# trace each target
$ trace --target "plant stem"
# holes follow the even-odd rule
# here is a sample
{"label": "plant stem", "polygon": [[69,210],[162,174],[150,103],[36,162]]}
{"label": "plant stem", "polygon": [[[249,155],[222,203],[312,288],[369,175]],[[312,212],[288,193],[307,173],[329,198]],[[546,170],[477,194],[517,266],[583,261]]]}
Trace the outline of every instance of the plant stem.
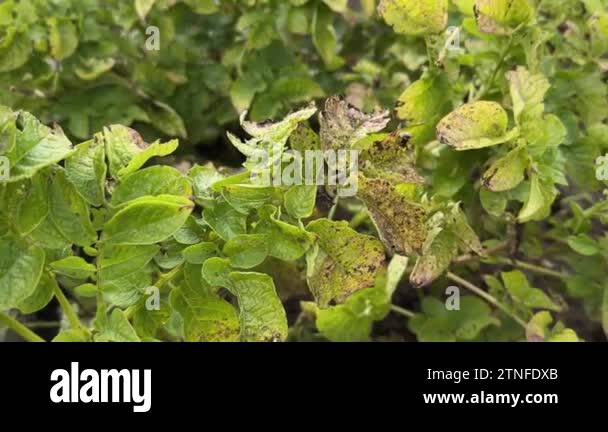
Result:
{"label": "plant stem", "polygon": [[90,333],[87,328],[83,325],[75,311],[58,284],[54,283],[53,286],[53,290],[63,312],[68,319],[72,328],[81,330],[88,334]]}
{"label": "plant stem", "polygon": [[526,324],[524,321],[514,314],[503,304],[494,297],[482,289],[476,286],[464,279],[450,272],[448,272],[446,276],[449,279],[463,286],[484,299],[488,302],[495,306],[510,317],[520,325],[524,328],[526,328]]}
{"label": "plant stem", "polygon": [[8,315],[4,313],[0,312],[0,322],[4,323],[8,327],[27,341],[32,342],[45,342],[45,340],[32,331],[24,325],[15,319]]}
{"label": "plant stem", "polygon": [[415,313],[399,306],[395,305],[391,305],[390,307],[391,311],[395,312],[408,318],[412,318],[415,314]]}
{"label": "plant stem", "polygon": [[544,275],[553,277],[561,279],[567,278],[570,276],[569,274],[552,270],[539,266],[521,261],[502,257],[496,257],[497,262],[508,265],[510,265],[534,272]]}
{"label": "plant stem", "polygon": [[333,206],[331,208],[327,217],[329,220],[333,220],[339,204],[339,198],[337,195],[334,200]]}

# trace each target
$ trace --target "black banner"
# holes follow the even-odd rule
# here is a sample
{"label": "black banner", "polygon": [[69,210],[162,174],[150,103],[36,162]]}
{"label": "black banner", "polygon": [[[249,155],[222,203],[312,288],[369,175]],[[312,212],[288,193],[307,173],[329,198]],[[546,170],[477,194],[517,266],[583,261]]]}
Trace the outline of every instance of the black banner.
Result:
{"label": "black banner", "polygon": [[2,364],[2,419],[23,419],[26,413],[50,413],[56,415],[97,415],[128,416],[140,420],[169,416],[179,411],[180,421],[203,414],[208,418],[218,416],[223,412],[255,412],[267,414],[316,410],[369,410],[375,407],[383,410],[424,409],[438,410],[473,408],[480,410],[499,409],[508,411],[582,409],[600,414],[606,399],[602,395],[608,384],[606,369],[607,348],[605,344],[288,344],[5,344],[0,345]]}

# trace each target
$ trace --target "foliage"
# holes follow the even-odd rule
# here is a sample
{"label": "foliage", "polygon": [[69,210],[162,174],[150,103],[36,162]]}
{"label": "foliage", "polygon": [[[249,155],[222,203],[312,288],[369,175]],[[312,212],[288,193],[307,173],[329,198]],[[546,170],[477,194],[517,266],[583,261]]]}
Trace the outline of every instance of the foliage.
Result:
{"label": "foliage", "polygon": [[[96,0],[0,3],[0,76],[7,84],[0,93],[0,155],[8,161],[10,176],[0,184],[0,309],[32,315],[57,298],[66,319],[55,341],[252,341],[313,340],[354,341],[412,339],[423,341],[561,341],[600,340],[608,330],[607,242],[608,195],[604,189],[608,164],[600,156],[608,151],[607,6],[605,0],[438,1],[380,0],[377,15],[373,3],[319,0],[263,1],[157,1],[113,2],[114,9],[99,8]],[[292,150],[358,150],[357,196],[342,198],[334,185],[263,184],[291,162]],[[177,150],[177,139],[147,143],[152,124],[164,135],[200,142],[216,137],[238,118],[246,135],[233,129],[226,138],[243,157],[243,169],[233,170],[208,163],[174,166],[154,164]],[[171,52],[142,51],[147,24],[157,25],[172,44]],[[454,33],[447,26],[459,26],[461,46],[453,50]],[[272,155],[265,165],[258,162],[261,151]],[[135,122],[146,138],[127,126]],[[324,103],[301,106],[321,97]],[[346,97],[327,96],[344,90]],[[291,313],[294,298],[300,307]]]}

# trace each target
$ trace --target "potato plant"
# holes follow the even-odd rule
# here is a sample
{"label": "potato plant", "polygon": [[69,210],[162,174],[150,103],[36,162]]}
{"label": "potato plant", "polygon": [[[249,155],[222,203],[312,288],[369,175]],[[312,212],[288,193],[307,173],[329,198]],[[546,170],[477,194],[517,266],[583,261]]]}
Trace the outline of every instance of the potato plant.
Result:
{"label": "potato plant", "polygon": [[[376,15],[370,1],[137,1],[116,6],[139,42],[110,47],[107,58],[121,57],[124,69],[113,64],[86,85],[73,76],[88,52],[99,57],[105,37],[82,40],[86,18],[111,33],[121,14],[105,12],[90,2],[5,2],[0,5],[0,22],[11,35],[1,42],[0,61],[9,82],[31,86],[35,70],[24,76],[21,71],[40,63],[59,68],[52,73],[55,89],[87,106],[67,105],[35,87],[12,88],[0,111],[0,151],[6,174],[0,185],[0,312],[0,320],[26,340],[43,340],[29,324],[29,315],[59,305],[62,318],[55,341],[363,341],[376,340],[461,341],[559,341],[604,340],[608,331],[607,243],[608,202],[604,183],[608,178],[608,12],[605,0],[432,0],[379,0]],[[147,121],[166,135],[179,137],[203,127],[221,131],[241,112],[239,125],[223,136],[242,156],[242,168],[232,169],[211,162],[164,164],[178,148],[178,139],[149,142],[128,125]],[[293,168],[294,152],[356,152],[355,193],[344,197],[335,183],[326,178],[321,184],[289,183],[284,179],[305,169]],[[172,28],[177,46],[172,54],[135,52],[149,19]],[[202,116],[191,86],[204,85],[208,95],[224,92],[211,106],[223,118]],[[181,48],[194,51],[218,43],[208,54],[211,62],[188,61]],[[231,36],[201,43],[193,33],[214,28]],[[35,12],[46,4],[65,8],[61,19]],[[188,69],[187,80],[168,87],[175,67]],[[110,85],[125,98],[124,84],[137,96],[132,102],[113,98]],[[144,112],[149,117],[113,116],[114,108]],[[284,48],[311,45],[295,57],[283,56]],[[64,47],[73,47],[64,65],[55,55]],[[331,168],[332,161],[316,161],[315,168]],[[309,84],[317,90],[291,98]],[[28,56],[8,52],[27,45]],[[153,78],[160,70],[168,74],[156,83]],[[166,100],[150,95],[167,90]],[[15,16],[33,25],[29,32]],[[267,72],[279,61],[286,68]],[[72,29],[52,32],[58,24]],[[326,96],[344,89],[345,96]],[[149,64],[149,72],[135,71]]]}

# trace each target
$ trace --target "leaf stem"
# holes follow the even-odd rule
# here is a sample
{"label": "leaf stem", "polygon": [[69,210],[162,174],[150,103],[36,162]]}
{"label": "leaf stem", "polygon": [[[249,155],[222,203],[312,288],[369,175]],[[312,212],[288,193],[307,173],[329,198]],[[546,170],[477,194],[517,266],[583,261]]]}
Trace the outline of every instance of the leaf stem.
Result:
{"label": "leaf stem", "polygon": [[57,283],[53,284],[53,290],[63,312],[68,319],[72,328],[83,330],[86,334],[90,334],[89,330],[83,325],[74,309]]}
{"label": "leaf stem", "polygon": [[8,327],[27,341],[32,342],[45,342],[45,340],[32,331],[24,325],[12,317],[0,311],[0,322],[4,323]]}
{"label": "leaf stem", "polygon": [[515,321],[524,328],[526,328],[526,323],[520,318],[514,314],[503,304],[494,297],[482,289],[462,278],[450,272],[448,272],[446,276],[449,279],[455,282],[468,289],[474,293],[481,297],[491,304],[495,306]]}
{"label": "leaf stem", "polygon": [[411,318],[415,316],[415,313],[399,306],[393,304],[393,305],[390,306],[391,311],[395,312],[408,318]]}
{"label": "leaf stem", "polygon": [[560,272],[536,265],[521,261],[503,257],[495,257],[496,261],[503,264],[510,265],[517,267],[521,269],[528,270],[540,274],[557,278],[564,279],[570,277],[570,275],[566,273]]}

